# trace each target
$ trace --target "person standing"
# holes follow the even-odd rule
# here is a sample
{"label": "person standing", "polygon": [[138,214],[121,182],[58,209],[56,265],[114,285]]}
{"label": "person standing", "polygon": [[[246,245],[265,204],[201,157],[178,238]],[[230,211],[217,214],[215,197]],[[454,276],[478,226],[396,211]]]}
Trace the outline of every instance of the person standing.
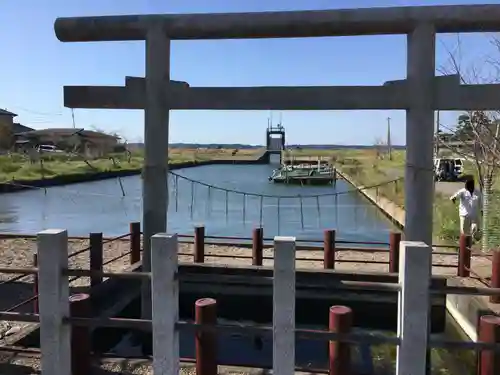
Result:
{"label": "person standing", "polygon": [[459,202],[460,230],[461,234],[468,236],[472,236],[476,240],[479,233],[479,221],[482,210],[482,204],[481,193],[477,190],[475,188],[473,179],[468,179],[465,183],[465,187],[459,190],[451,196],[450,200],[454,203],[458,200]]}

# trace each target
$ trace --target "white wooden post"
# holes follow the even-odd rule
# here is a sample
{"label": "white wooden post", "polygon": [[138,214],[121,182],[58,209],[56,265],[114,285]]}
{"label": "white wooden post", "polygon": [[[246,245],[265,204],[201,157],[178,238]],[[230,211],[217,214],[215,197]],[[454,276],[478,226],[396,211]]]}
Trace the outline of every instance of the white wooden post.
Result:
{"label": "white wooden post", "polygon": [[398,302],[398,325],[397,330],[400,341],[397,351],[396,370],[396,375],[426,375],[427,349],[429,332],[430,294],[429,289],[431,282],[432,248],[423,242],[402,241],[400,245],[399,282],[400,288]]}
{"label": "white wooden post", "polygon": [[176,324],[178,320],[178,301],[179,301],[177,272],[178,268],[178,242],[177,235],[169,235],[162,233],[151,236],[151,255],[152,277],[151,283],[152,289],[152,314],[153,344],[153,367],[155,375],[178,375],[179,371],[179,336],[176,328]]}
{"label": "white wooden post", "polygon": [[274,264],[273,287],[273,375],[292,375],[295,371],[295,249],[296,245],[295,241],[295,237],[284,237],[276,236],[274,239]]}
{"label": "white wooden post", "polygon": [[67,277],[62,275],[62,271],[68,267],[68,238],[66,230],[58,229],[49,229],[38,233],[37,238],[38,263],[39,297],[40,338],[41,360],[41,370],[42,374],[61,375],[71,375],[70,334],[71,330],[69,324],[64,324],[62,319],[69,316],[69,282]]}

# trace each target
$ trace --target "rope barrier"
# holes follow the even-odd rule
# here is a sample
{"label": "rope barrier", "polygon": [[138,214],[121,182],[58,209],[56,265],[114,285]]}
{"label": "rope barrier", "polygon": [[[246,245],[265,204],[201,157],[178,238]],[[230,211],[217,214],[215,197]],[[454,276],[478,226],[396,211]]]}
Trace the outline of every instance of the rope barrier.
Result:
{"label": "rope barrier", "polygon": [[[131,233],[127,233],[122,235],[104,240],[103,243],[104,244],[110,243],[124,238],[131,235]],[[91,247],[89,246],[84,248],[70,254],[69,253],[68,259],[69,259],[90,250]]]}
{"label": "rope barrier", "polygon": [[127,251],[129,252],[124,253],[109,260],[105,262],[103,262],[103,266],[107,265],[124,257],[130,255],[132,251]]}
{"label": "rope barrier", "polygon": [[[345,191],[327,193],[317,194],[302,194],[288,195],[266,194],[252,192],[248,192],[232,189],[225,188],[190,178],[171,171],[169,173],[176,179],[184,180],[192,184],[203,186],[209,189],[212,189],[244,196],[253,196],[255,197],[283,199],[311,198],[317,199],[323,197],[328,197],[346,194],[350,194],[354,192],[358,192],[362,190],[368,190],[387,185],[405,179],[402,177],[376,184],[368,186],[364,186],[359,189],[352,189]],[[174,187],[178,186],[178,181],[174,182]]]}
{"label": "rope barrier", "polygon": [[[368,190],[380,187],[404,180],[404,177],[393,179],[369,186],[364,186],[358,189],[350,189],[345,191],[317,194],[302,194],[288,195],[264,194],[252,192],[247,192],[234,189],[225,188],[187,177],[171,171],[168,173],[176,179],[182,179],[194,185],[199,185],[207,188],[234,194],[248,196],[263,198],[285,198],[283,199],[312,198],[331,197],[341,195],[350,194],[364,190]],[[78,190],[65,189],[65,192],[77,195],[112,197],[124,198],[124,196],[120,195],[97,193],[77,191]],[[14,181],[8,181],[3,183],[5,184],[34,190],[44,190],[47,188],[18,183]],[[140,197],[127,195],[126,198],[131,199],[143,199]],[[174,190],[177,190],[178,186],[178,181],[174,183]],[[194,191],[192,195],[194,201]]]}

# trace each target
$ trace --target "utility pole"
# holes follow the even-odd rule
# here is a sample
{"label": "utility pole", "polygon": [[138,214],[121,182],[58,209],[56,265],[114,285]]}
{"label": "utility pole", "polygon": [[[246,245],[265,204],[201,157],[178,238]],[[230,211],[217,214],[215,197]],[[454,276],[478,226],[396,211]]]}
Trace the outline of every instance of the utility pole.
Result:
{"label": "utility pole", "polygon": [[438,158],[439,154],[439,138],[440,120],[440,112],[438,109],[436,119],[435,139],[435,158]]}
{"label": "utility pole", "polygon": [[389,160],[392,160],[392,154],[391,137],[390,124],[391,118],[389,117],[387,117],[387,141],[386,139],[388,153],[389,157]]}

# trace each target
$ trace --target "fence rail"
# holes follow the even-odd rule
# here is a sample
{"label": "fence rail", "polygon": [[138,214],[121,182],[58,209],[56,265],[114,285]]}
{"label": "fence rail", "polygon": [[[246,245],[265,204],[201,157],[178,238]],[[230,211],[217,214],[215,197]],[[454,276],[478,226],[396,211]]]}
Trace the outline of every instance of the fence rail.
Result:
{"label": "fence rail", "polygon": [[[323,269],[334,269],[337,263],[354,263],[387,265],[387,271],[391,273],[397,273],[399,268],[401,233],[391,231],[388,242],[337,241],[335,230],[325,230],[323,240],[296,240],[295,250],[314,250],[323,252],[323,258],[296,256],[296,261],[306,261],[323,263]],[[213,236],[205,235],[205,226],[196,226],[193,235],[178,235],[179,243],[193,243],[193,252],[179,251],[178,255],[193,257],[194,263],[204,263],[206,258],[248,259],[252,265],[261,266],[264,260],[274,260],[274,255],[264,256],[264,250],[274,246],[268,238],[264,237],[263,228],[253,228],[252,237],[226,236]],[[449,268],[456,268],[458,277],[470,277],[477,280],[487,287],[500,288],[500,252],[495,252],[491,255],[471,251],[471,237],[462,236],[457,247],[450,245],[432,245],[432,255],[456,257],[458,261],[450,264],[441,262],[433,262],[432,267]],[[132,222],[128,233],[105,239],[102,233],[90,233],[89,238],[89,245],[68,255],[69,259],[89,251],[90,270],[101,272],[104,266],[123,258],[129,256],[131,265],[141,261],[141,226],[139,222]],[[103,257],[103,245],[125,239],[129,241],[130,247],[129,251],[104,262]],[[251,256],[234,254],[206,254],[204,245],[211,245],[247,247],[252,249]],[[353,251],[361,253],[388,253],[388,260],[358,259],[337,258],[336,254],[346,251]],[[491,262],[491,277],[484,277],[474,272],[471,265],[473,256],[480,257],[487,257]],[[30,302],[34,302],[34,312],[38,311],[38,281],[35,275],[33,296],[11,307],[6,311],[14,311]],[[17,271],[13,267],[3,273],[20,274],[8,280],[2,281],[0,285],[4,285],[11,282],[19,281],[28,276]],[[354,248],[338,247],[337,244],[347,244],[347,243],[359,245],[376,245],[385,247],[366,247]],[[91,286],[95,286],[102,282],[103,278],[97,274],[89,275]],[[491,294],[489,303],[500,304],[500,297]],[[439,248],[457,248],[457,252],[440,251]],[[70,281],[74,281],[84,275],[74,275]],[[304,243],[313,243],[316,245],[301,245]],[[37,265],[35,253],[33,265]],[[247,241],[236,243],[226,241]]]}
{"label": "fence rail", "polygon": [[[178,305],[171,301],[178,301],[178,284],[182,277],[178,272],[178,235],[158,234],[152,237],[152,272],[105,272],[101,269],[70,269],[68,265],[68,236],[65,230],[48,230],[39,233],[37,238],[38,254],[38,267],[0,268],[1,273],[38,275],[39,313],[0,312],[0,319],[40,323],[40,344],[42,372],[53,375],[72,373],[78,375],[88,373],[91,358],[90,327],[110,327],[131,328],[153,331],[153,365],[155,374],[178,374],[179,362],[179,329],[196,330],[196,367],[199,375],[217,375],[216,338],[218,333],[231,332],[246,334],[273,335],[273,374],[291,375],[295,369],[295,337],[329,341],[329,375],[344,375],[351,370],[350,352],[353,343],[398,345],[397,362],[398,374],[425,374],[427,350],[432,347],[456,349],[471,349],[479,352],[478,375],[500,374],[500,317],[484,316],[480,319],[478,343],[453,341],[429,337],[427,325],[431,295],[462,294],[500,297],[500,288],[491,287],[479,288],[429,285],[433,249],[422,243],[400,241],[390,241],[398,244],[398,283],[368,283],[351,282],[333,286],[338,289],[352,290],[356,289],[397,292],[399,296],[398,319],[398,337],[351,331],[352,310],[344,306],[332,306],[329,312],[330,322],[328,331],[299,329],[295,325],[295,265],[297,245],[293,237],[275,237],[274,242],[274,273],[272,278],[254,277],[262,282],[273,282],[273,326],[217,323],[217,301],[208,297],[195,302],[196,322],[179,321]],[[110,278],[152,280],[152,319],[92,318],[90,314],[90,294],[69,295],[69,277],[89,277],[99,280]],[[135,223],[134,230],[130,232],[132,246],[140,245],[140,229]],[[94,234],[91,249],[102,243],[102,237]],[[220,275],[226,281],[233,281],[238,276]]]}
{"label": "fence rail", "polygon": [[[387,245],[381,248],[372,248],[368,247],[356,248],[337,247],[336,244],[345,242],[336,241],[336,230],[325,230],[323,240],[296,240],[296,243],[318,243],[314,246],[296,245],[296,250],[312,250],[323,251],[324,255],[323,259],[315,258],[296,257],[296,261],[304,261],[323,262],[324,269],[334,269],[336,263],[388,264],[388,272],[397,273],[399,268],[401,233],[397,232],[391,232],[389,242],[376,242],[377,245]],[[500,253],[496,252],[490,255],[479,252],[473,252],[471,248],[471,238],[467,236],[461,236],[458,246],[448,245],[432,245],[432,255],[456,257],[457,262],[452,264],[438,263],[432,263],[432,267],[449,268],[456,268],[458,277],[472,277],[493,288],[500,288]],[[265,241],[262,228],[254,228],[251,237],[206,236],[204,226],[196,226],[194,235],[178,235],[182,244],[185,238],[191,239],[194,247],[193,253],[180,252],[179,255],[192,256],[195,263],[204,263],[205,257],[249,259],[249,256],[230,254],[205,254],[205,244],[220,245],[236,245],[232,243],[221,241],[206,241],[207,239],[226,240],[242,240],[249,241],[245,244],[238,243],[237,246],[246,246],[252,248],[252,265],[261,266],[264,260],[271,260],[274,256],[263,256],[263,250],[269,248],[273,248],[274,244]],[[335,254],[346,251],[369,253],[389,253],[388,261],[361,259],[338,259]],[[482,277],[474,272],[471,265],[473,256],[491,260],[491,279]],[[500,297],[490,296],[490,303],[500,304]],[[456,252],[439,251],[443,248],[457,249]],[[363,242],[354,242],[359,245]]]}
{"label": "fence rail", "polygon": [[[97,272],[101,272],[104,266],[108,265],[127,256],[130,256],[130,264],[135,264],[140,260],[141,244],[141,232],[140,223],[135,222],[130,224],[130,232],[115,237],[103,239],[103,233],[90,233],[89,238],[89,245],[83,248],[68,254],[68,260],[87,252],[89,253],[89,263],[90,269]],[[38,285],[39,287],[38,273],[34,271],[38,264],[38,253],[33,254],[33,268],[20,268],[12,267],[4,268],[3,274],[21,274],[12,278],[2,281],[0,285],[4,285],[20,281],[29,276],[34,276],[33,285],[33,295],[26,299],[9,307],[5,312],[14,312],[20,308],[31,303],[33,304],[33,312],[38,314],[39,308]],[[103,257],[104,250],[103,245],[128,238],[130,245],[130,250],[112,258],[104,262]],[[99,274],[93,274],[88,276],[90,277],[90,286],[93,287],[103,282],[103,277]],[[74,275],[69,280],[70,283],[84,276]]]}

